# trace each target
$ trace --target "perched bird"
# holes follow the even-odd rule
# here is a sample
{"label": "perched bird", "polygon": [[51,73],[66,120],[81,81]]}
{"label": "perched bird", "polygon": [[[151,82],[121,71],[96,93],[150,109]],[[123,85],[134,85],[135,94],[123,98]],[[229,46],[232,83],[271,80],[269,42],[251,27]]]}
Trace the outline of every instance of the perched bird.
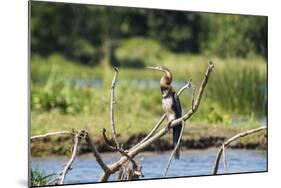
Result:
{"label": "perched bird", "polygon": [[[170,129],[170,125],[172,121],[181,117],[182,115],[182,110],[179,98],[176,92],[171,85],[172,79],[172,75],[169,69],[165,67],[161,66],[158,66],[154,67],[148,67],[146,68],[157,70],[164,72],[164,76],[160,79],[160,87],[162,95],[162,105],[163,109],[165,112],[169,123],[167,128]],[[174,127],[173,128],[173,146],[176,147],[176,145],[179,139],[182,127],[182,124]],[[180,153],[180,147],[178,147],[174,155],[175,159],[179,159]]]}

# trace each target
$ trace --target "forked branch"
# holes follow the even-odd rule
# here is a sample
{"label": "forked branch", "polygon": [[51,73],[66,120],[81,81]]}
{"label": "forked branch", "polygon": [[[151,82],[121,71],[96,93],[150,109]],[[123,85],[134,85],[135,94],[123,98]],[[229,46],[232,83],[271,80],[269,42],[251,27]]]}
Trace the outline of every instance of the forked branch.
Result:
{"label": "forked branch", "polygon": [[95,146],[92,141],[91,138],[87,132],[85,134],[85,139],[88,145],[92,151],[96,159],[96,160],[103,170],[105,172],[109,171],[110,170],[106,164],[103,160],[100,154]]}
{"label": "forked branch", "polygon": [[[217,155],[214,166],[213,171],[214,176],[216,174],[217,174],[218,169],[219,165],[219,163],[222,153],[225,152],[226,147],[228,146],[234,141],[241,138],[246,136],[249,135],[256,133],[260,131],[268,129],[264,126],[261,127],[249,130],[245,132],[240,133],[232,137],[223,143],[218,152]],[[226,160],[224,160],[224,164],[226,167]]]}
{"label": "forked branch", "polygon": [[[178,125],[179,125],[180,122],[185,121],[191,117],[197,110],[199,106],[202,97],[207,84],[209,79],[209,77],[214,67],[214,65],[211,61],[208,67],[203,80],[201,84],[193,107],[183,116],[171,122],[170,127],[172,128]],[[167,134],[168,130],[164,127],[158,132],[136,147],[131,148],[128,153],[128,156],[132,157],[133,158],[144,149],[151,144],[166,134]],[[109,164],[110,172],[114,173],[119,170],[122,166],[124,164],[128,161],[128,157],[121,157],[118,161],[110,165]],[[107,181],[110,175],[110,173],[105,173],[101,176],[100,181]]]}
{"label": "forked branch", "polygon": [[59,184],[63,184],[65,179],[66,175],[71,168],[71,166],[76,157],[78,152],[78,148],[81,141],[81,139],[83,136],[83,131],[80,131],[75,135],[74,140],[74,144],[72,154],[70,159],[66,165],[61,175]]}

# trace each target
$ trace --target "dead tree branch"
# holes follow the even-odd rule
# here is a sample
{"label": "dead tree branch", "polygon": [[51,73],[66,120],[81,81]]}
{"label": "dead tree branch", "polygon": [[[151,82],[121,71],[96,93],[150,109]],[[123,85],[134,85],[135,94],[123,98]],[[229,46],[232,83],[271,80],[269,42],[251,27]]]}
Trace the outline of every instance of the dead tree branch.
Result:
{"label": "dead tree branch", "polygon": [[135,170],[137,174],[137,171],[142,174],[141,170],[141,166],[139,166],[135,160],[127,154],[128,153],[121,148],[122,147],[118,148],[116,147],[118,146],[112,146],[110,140],[107,138],[106,133],[106,129],[103,129],[103,137],[105,142],[110,149],[114,151],[117,151],[122,155],[126,157],[127,157],[132,164],[132,170]]}
{"label": "dead tree branch", "polygon": [[115,91],[116,79],[119,71],[118,68],[113,69],[115,70],[114,76],[112,81],[111,88],[111,99],[110,108],[111,114],[110,112],[111,122],[111,126],[114,140],[117,148],[120,148],[119,145],[117,138],[116,129],[115,130],[114,114],[114,104],[116,103],[115,98]]}
{"label": "dead tree branch", "polygon": [[[57,177],[50,181],[49,181],[47,185],[50,185],[63,184],[65,180],[65,178],[71,167],[78,153],[78,149],[82,139],[86,139],[85,140],[92,151],[96,159],[96,160],[103,170],[104,172],[108,173],[109,169],[110,170],[106,164],[103,160],[95,146],[92,141],[87,131],[83,130],[79,130],[76,134],[68,132],[68,133],[73,134],[74,134],[74,143],[71,157],[68,162],[64,168],[62,172],[57,173]],[[45,134],[48,135],[55,135],[52,133],[48,133],[50,134]],[[56,132],[56,134],[62,133],[60,132]],[[38,138],[39,138],[39,136],[35,137]],[[41,134],[40,137],[42,137]],[[43,135],[44,137],[46,136],[44,135]]]}
{"label": "dead tree branch", "polygon": [[109,171],[110,170],[106,164],[103,160],[100,154],[95,146],[92,141],[88,133],[86,131],[84,137],[88,145],[92,151],[96,159],[96,160],[103,170],[105,172]]}
{"label": "dead tree branch", "polygon": [[[206,72],[203,80],[200,86],[199,91],[194,104],[194,107],[189,110],[185,115],[171,122],[170,127],[172,128],[180,124],[180,122],[185,121],[191,117],[197,110],[199,106],[201,100],[205,89],[209,79],[209,77],[214,67],[214,63],[210,62]],[[158,132],[154,135],[136,147],[131,148],[128,153],[128,155],[132,158],[133,158],[144,149],[155,141],[157,140],[166,134],[167,134],[168,130],[164,127]],[[123,156],[116,162],[110,165],[109,164],[110,172],[114,173],[119,170],[122,166],[124,164],[128,161],[128,158]],[[110,175],[105,173],[100,177],[100,181],[107,181]]]}
{"label": "dead tree branch", "polygon": [[218,169],[219,165],[220,158],[223,152],[224,149],[234,141],[238,139],[246,136],[249,135],[256,133],[260,131],[268,129],[264,126],[261,127],[249,130],[245,132],[240,133],[232,137],[223,143],[218,152],[217,155],[214,166],[213,171],[214,176],[216,174],[217,174]]}
{"label": "dead tree branch", "polygon": [[183,124],[180,135],[179,139],[172,153],[171,154],[168,162],[164,172],[163,175],[163,177],[166,177],[168,171],[171,164],[171,163],[173,156],[180,144],[183,133],[184,132],[185,124],[184,120],[182,120],[182,124]]}
{"label": "dead tree branch", "polygon": [[72,154],[70,159],[66,165],[61,175],[59,184],[63,184],[65,179],[65,177],[68,172],[71,168],[71,166],[77,155],[78,151],[79,144],[80,144],[83,132],[84,131],[79,131],[75,136],[74,140],[74,144]]}
{"label": "dead tree branch", "polygon": [[222,145],[222,152],[223,156],[224,168],[224,173],[227,173],[227,163],[226,156],[225,147],[226,146]]}
{"label": "dead tree branch", "polygon": [[59,132],[45,133],[47,134],[33,136],[30,138],[31,140],[34,139],[43,138],[54,135],[65,134],[69,134],[73,135],[73,133],[69,131],[57,131]]}

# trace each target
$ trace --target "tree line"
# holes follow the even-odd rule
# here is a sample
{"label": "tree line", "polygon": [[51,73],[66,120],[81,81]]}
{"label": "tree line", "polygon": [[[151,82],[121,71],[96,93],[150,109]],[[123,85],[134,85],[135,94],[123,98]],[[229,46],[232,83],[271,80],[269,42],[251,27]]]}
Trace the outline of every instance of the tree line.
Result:
{"label": "tree line", "polygon": [[43,56],[47,56],[53,53],[58,53],[82,63],[89,64],[97,64],[108,53],[114,57],[114,49],[118,47],[122,41],[135,37],[141,37],[155,40],[163,47],[175,53],[180,53],[199,54],[206,53],[221,57],[247,57],[251,55],[255,55],[267,57],[267,17],[263,16],[254,16],[221,14],[179,11],[147,9],[103,6],[60,3],[38,2],[31,2],[31,16],[30,25],[32,54],[38,54]]}

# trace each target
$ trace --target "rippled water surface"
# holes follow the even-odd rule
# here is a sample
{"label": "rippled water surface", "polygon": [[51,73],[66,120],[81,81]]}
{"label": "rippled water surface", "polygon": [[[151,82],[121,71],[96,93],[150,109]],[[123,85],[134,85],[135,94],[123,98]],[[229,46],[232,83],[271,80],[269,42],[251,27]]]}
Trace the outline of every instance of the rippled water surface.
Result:
{"label": "rippled water surface", "polygon": [[[206,150],[187,150],[181,152],[181,157],[179,161],[173,161],[168,173],[167,177],[186,176],[211,175],[213,166],[216,156],[217,149],[208,149]],[[230,149],[226,150],[227,166],[227,173],[234,173],[262,171],[267,171],[267,159],[265,151]],[[77,157],[73,165],[73,169],[67,174],[65,183],[70,184],[76,183],[95,182],[97,181],[102,172],[95,159],[92,155]],[[136,157],[137,160],[143,158],[142,163],[143,171],[144,175],[143,179],[157,178],[161,177],[166,166],[171,152],[155,153],[148,153],[148,152]],[[62,170],[65,163],[67,162],[68,158],[62,157],[48,157],[44,158],[31,158],[31,164],[32,168],[38,168],[46,174],[51,174]],[[112,163],[117,160],[119,156],[118,154],[111,153],[109,154],[101,154],[107,163]],[[221,162],[220,166],[219,173],[223,173],[223,165]],[[116,176],[112,176],[110,180],[116,180]]]}

